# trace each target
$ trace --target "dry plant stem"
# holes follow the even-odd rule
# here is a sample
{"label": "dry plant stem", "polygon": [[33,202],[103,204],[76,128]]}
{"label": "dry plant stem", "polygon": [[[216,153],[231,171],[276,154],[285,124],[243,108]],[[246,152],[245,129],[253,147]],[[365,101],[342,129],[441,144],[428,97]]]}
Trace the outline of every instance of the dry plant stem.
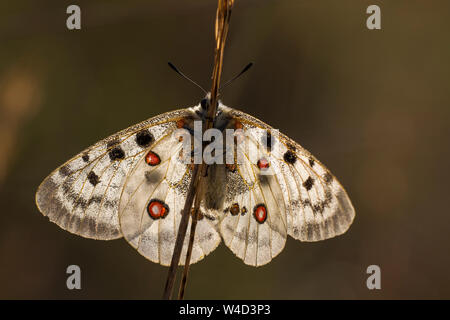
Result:
{"label": "dry plant stem", "polygon": [[179,288],[178,299],[181,300],[183,299],[186,286],[187,282],[187,278],[189,269],[191,256],[193,247],[193,243],[194,241],[198,215],[197,214],[199,211],[199,207],[200,205],[197,200],[198,199],[197,197],[194,206],[193,217],[191,225],[190,235],[185,265],[184,267],[183,274]]}
{"label": "dry plant stem", "polygon": [[[235,0],[218,0],[218,7],[216,15],[215,34],[216,45],[214,67],[212,77],[212,84],[209,109],[206,124],[206,129],[212,128],[214,123],[214,119],[217,110],[218,94],[222,69],[224,48],[228,32],[231,15],[231,11]],[[195,235],[195,231],[199,215],[199,207],[200,203],[199,198],[196,198],[193,214],[193,220],[191,226],[190,237],[184,269],[179,291],[178,299],[183,299],[189,270],[190,261]],[[208,166],[203,162],[200,167],[200,175],[199,179],[206,178]],[[204,190],[196,190],[200,192]]]}
{"label": "dry plant stem", "polygon": [[163,299],[171,299],[175,280],[176,276],[176,270],[179,263],[180,258],[188,224],[190,212],[192,207],[198,184],[200,175],[199,164],[195,164],[193,169],[192,178],[189,189],[186,199],[185,205],[182,212],[182,216],[179,227],[178,232],[170,267],[169,266],[168,275],[163,295]]}

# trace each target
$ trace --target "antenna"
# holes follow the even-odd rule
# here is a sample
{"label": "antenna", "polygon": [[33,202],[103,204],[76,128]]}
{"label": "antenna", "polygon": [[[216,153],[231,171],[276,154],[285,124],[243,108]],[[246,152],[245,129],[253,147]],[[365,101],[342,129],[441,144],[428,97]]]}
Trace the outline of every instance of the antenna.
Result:
{"label": "antenna", "polygon": [[251,61],[250,63],[246,65],[240,73],[231,79],[226,82],[226,83],[222,85],[220,89],[222,89],[224,88],[238,78],[251,68],[253,65],[253,63]]}
{"label": "antenna", "polygon": [[184,74],[170,62],[168,62],[169,67],[172,69],[178,74],[190,82],[198,87],[206,94],[207,94],[207,91],[204,89],[197,83]]}

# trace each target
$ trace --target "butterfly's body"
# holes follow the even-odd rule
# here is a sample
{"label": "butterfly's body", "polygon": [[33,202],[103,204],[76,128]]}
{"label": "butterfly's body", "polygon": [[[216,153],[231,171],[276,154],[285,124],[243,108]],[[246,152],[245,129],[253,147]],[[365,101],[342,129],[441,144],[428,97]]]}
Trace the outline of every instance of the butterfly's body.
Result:
{"label": "butterfly's body", "polygon": [[[224,133],[228,129],[240,130],[245,133],[245,143],[235,145],[235,154],[242,151],[245,161],[209,165],[206,177],[202,178],[197,195],[201,199],[200,214],[190,263],[195,263],[215,249],[221,240],[245,263],[256,266],[266,264],[283,249],[287,235],[303,241],[316,241],[330,238],[345,232],[353,221],[354,209],[345,191],[334,176],[307,151],[283,134],[279,134],[277,141],[270,138],[275,130],[258,119],[219,103],[213,127]],[[200,121],[205,124],[208,106],[204,99],[199,105],[159,115],[104,139],[73,158],[57,169],[44,180],[36,193],[36,202],[41,212],[62,228],[84,237],[106,240],[123,237],[143,255],[152,261],[166,265],[170,264],[178,228],[192,173],[192,166],[179,160],[183,141],[172,134],[178,129],[186,129],[190,134],[194,134],[194,121]],[[252,151],[258,150],[259,157],[253,161],[248,154]],[[189,227],[182,252],[185,256],[189,233]],[[274,172],[271,176],[263,173],[268,167]]]}

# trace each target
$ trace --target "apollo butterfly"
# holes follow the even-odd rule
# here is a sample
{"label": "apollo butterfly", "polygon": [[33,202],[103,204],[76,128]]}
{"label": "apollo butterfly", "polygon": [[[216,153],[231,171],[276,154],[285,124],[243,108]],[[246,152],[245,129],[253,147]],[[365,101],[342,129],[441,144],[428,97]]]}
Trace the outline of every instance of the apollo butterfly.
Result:
{"label": "apollo butterfly", "polygon": [[[240,111],[227,107],[219,102],[214,127],[222,132],[231,129],[239,130],[244,133],[242,142],[234,146],[243,155],[242,160],[229,163],[216,163],[209,166],[202,193],[196,195],[201,198],[200,214],[194,241],[191,263],[197,262],[216,248],[222,240],[233,253],[249,265],[258,266],[266,264],[279,254],[285,246],[287,235],[302,241],[319,241],[342,234],[349,228],[356,214],[345,190],[328,169],[300,145],[261,121]],[[200,105],[162,114],[121,131],[93,145],[71,159],[51,173],[41,184],[37,190],[36,201],[39,210],[53,222],[66,230],[84,237],[105,240],[123,237],[141,254],[150,260],[165,265],[170,264],[181,215],[192,174],[192,167],[180,158],[185,140],[173,133],[182,128],[194,137],[195,121],[205,122],[208,104],[203,101]],[[186,256],[189,227],[181,255]],[[258,157],[248,155],[251,150],[257,150]]]}

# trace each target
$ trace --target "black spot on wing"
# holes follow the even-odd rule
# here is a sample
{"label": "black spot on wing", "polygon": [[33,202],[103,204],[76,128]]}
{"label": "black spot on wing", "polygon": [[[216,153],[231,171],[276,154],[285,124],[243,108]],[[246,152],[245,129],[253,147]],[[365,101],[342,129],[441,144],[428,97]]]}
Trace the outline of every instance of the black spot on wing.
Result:
{"label": "black spot on wing", "polygon": [[90,198],[88,202],[88,205],[90,205],[94,203],[101,203],[102,201],[102,197],[100,196],[94,196]]}
{"label": "black spot on wing", "polygon": [[294,164],[296,162],[297,158],[295,154],[295,153],[290,150],[289,150],[285,152],[283,157],[286,162],[290,164]]}
{"label": "black spot on wing", "polygon": [[287,143],[287,145],[288,149],[295,152],[296,150],[296,149],[295,145],[291,144],[292,143]]}
{"label": "black spot on wing", "polygon": [[308,199],[306,199],[301,202],[304,207],[312,207],[311,201]]}
{"label": "black spot on wing", "polygon": [[312,187],[314,183],[314,181],[311,177],[307,177],[309,178],[303,183],[303,185],[306,189],[307,190],[309,191]]}
{"label": "black spot on wing", "polygon": [[237,203],[235,203],[231,205],[230,210],[231,215],[235,216],[235,215],[239,214],[240,210],[239,204]]}
{"label": "black spot on wing", "polygon": [[90,159],[88,154],[86,153],[82,155],[82,159],[84,162],[88,162],[89,160]]}
{"label": "black spot on wing", "polygon": [[333,179],[333,177],[328,171],[323,177],[325,182],[327,183],[331,183]]}
{"label": "black spot on wing", "polygon": [[291,200],[289,204],[291,212],[292,211],[296,211],[301,207],[310,207],[313,211],[314,214],[321,213],[326,209],[324,208],[329,208],[331,203],[333,200],[333,196],[331,190],[327,189],[325,193],[325,198],[322,200],[314,204],[311,203],[310,199],[305,199],[303,200],[299,199],[295,199]]}
{"label": "black spot on wing", "polygon": [[73,179],[67,179],[63,182],[62,187],[64,195],[65,194],[70,194],[68,193],[72,192],[72,185]]}
{"label": "black spot on wing", "polygon": [[314,159],[310,158],[309,161],[310,168],[311,167],[313,167],[315,163]]}
{"label": "black spot on wing", "polygon": [[143,130],[142,130],[136,134],[136,142],[139,146],[144,148],[149,146],[154,140],[154,138],[152,134],[146,129],[145,129]]}
{"label": "black spot on wing", "polygon": [[327,205],[328,204],[332,201],[332,194],[331,190],[327,189],[325,193],[325,198],[324,203],[325,201]]}
{"label": "black spot on wing", "polygon": [[91,206],[93,204],[98,204],[102,203],[103,206],[109,208],[116,208],[118,205],[117,200],[110,200],[106,199],[101,196],[97,195],[93,196],[87,201],[87,206]]}
{"label": "black spot on wing", "polygon": [[66,177],[70,175],[71,174],[71,170],[70,170],[68,165],[63,165],[65,166],[60,167],[59,172],[61,176]]}
{"label": "black spot on wing", "polygon": [[321,212],[319,213],[323,212],[323,207],[321,202],[318,203],[313,206],[313,211],[314,213],[319,212]]}
{"label": "black spot on wing", "polygon": [[74,202],[74,208],[80,207],[84,210],[86,209],[88,205],[88,201],[87,201],[83,198],[81,196],[77,198]]}
{"label": "black spot on wing", "polygon": [[89,181],[93,186],[97,185],[100,181],[99,177],[92,171],[90,172],[89,173],[87,177]]}
{"label": "black spot on wing", "polygon": [[120,140],[118,138],[115,138],[111,139],[111,140],[107,142],[107,148],[109,149],[115,146],[120,143]]}
{"label": "black spot on wing", "polygon": [[115,208],[119,205],[118,204],[117,200],[107,200],[103,202],[103,205],[106,207],[111,208]]}
{"label": "black spot on wing", "polygon": [[201,243],[208,242],[212,239],[213,239],[214,235],[212,232],[207,232],[209,233],[204,233],[203,235],[203,233],[199,236],[199,240],[197,240]]}
{"label": "black spot on wing", "polygon": [[109,156],[112,162],[113,161],[123,159],[125,158],[125,153],[121,147],[120,146],[116,146],[118,147],[114,147],[109,153]]}
{"label": "black spot on wing", "polygon": [[329,208],[333,198],[332,194],[330,190],[327,190],[325,193],[325,199],[324,199],[321,201],[312,206],[313,212],[314,214],[319,213],[323,213],[325,209],[325,208]]}

